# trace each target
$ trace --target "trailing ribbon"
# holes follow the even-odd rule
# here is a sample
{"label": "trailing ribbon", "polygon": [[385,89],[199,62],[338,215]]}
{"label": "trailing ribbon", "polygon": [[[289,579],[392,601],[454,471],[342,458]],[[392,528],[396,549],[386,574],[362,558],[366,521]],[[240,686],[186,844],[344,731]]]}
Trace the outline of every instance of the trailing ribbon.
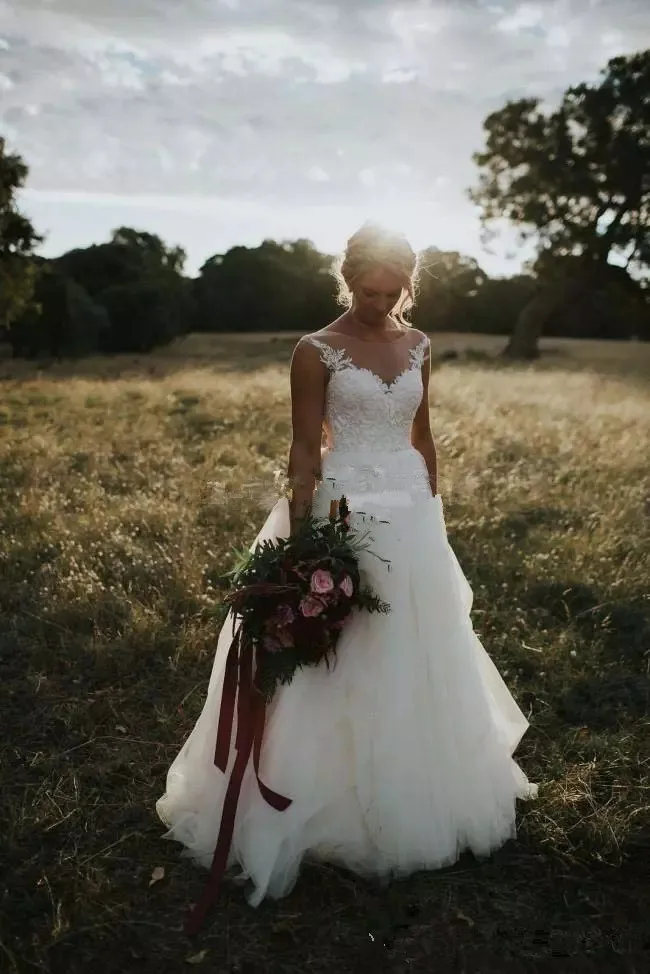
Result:
{"label": "trailing ribbon", "polygon": [[281,812],[289,807],[291,800],[272,791],[260,779],[259,768],[266,713],[265,699],[255,686],[253,677],[254,659],[253,645],[243,632],[241,623],[231,643],[226,662],[217,732],[214,760],[215,767],[225,773],[229,758],[235,710],[237,714],[237,728],[235,740],[236,756],[224,799],[220,827],[208,879],[200,899],[186,919],[185,932],[191,936],[199,932],[216,897],[226,868],[233,835],[237,808],[245,771],[252,753],[254,770],[260,791],[267,804]]}

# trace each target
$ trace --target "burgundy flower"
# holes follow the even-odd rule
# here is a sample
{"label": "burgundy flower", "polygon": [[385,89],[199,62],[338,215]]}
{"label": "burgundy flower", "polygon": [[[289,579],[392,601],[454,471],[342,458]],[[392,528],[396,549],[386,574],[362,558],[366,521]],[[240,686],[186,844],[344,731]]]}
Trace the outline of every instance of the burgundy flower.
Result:
{"label": "burgundy flower", "polygon": [[288,626],[295,620],[295,614],[291,606],[284,604],[278,607],[275,614],[275,617],[280,626]]}
{"label": "burgundy flower", "polygon": [[273,653],[282,649],[282,645],[278,639],[270,635],[266,635],[263,639],[263,645],[266,650]]}

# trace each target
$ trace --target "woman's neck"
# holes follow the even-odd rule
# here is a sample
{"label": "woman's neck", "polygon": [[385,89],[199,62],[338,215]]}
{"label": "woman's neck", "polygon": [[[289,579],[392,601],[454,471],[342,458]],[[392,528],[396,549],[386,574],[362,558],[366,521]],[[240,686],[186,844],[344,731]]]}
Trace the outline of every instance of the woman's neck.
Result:
{"label": "woman's neck", "polygon": [[381,325],[371,325],[365,322],[357,316],[352,307],[348,312],[350,324],[354,327],[356,333],[356,337],[363,341],[385,341],[390,335],[394,335],[397,332],[401,333],[405,330],[391,316],[387,316],[384,320]]}

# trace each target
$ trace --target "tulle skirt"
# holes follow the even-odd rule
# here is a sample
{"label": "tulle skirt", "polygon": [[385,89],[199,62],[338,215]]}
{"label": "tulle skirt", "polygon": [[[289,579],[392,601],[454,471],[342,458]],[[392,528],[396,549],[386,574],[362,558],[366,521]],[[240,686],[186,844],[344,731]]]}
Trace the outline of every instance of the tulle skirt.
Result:
{"label": "tulle skirt", "polygon": [[[251,766],[244,775],[229,860],[236,881],[248,881],[248,902],[255,907],[266,897],[281,898],[293,890],[304,858],[338,864],[360,875],[385,880],[452,864],[465,849],[484,857],[516,834],[516,798],[531,798],[537,791],[511,756],[529,725],[474,631],[470,617],[473,593],[448,542],[441,498],[428,496],[406,506],[369,503],[352,515],[352,527],[368,534],[372,549],[359,557],[364,578],[391,607],[389,615],[357,613],[341,633],[335,666],[299,669],[291,685],[281,688],[268,709],[260,772],[265,785],[292,800],[288,809],[278,812],[264,801]],[[213,760],[225,662],[233,633],[233,618],[229,615],[220,633],[203,711],[168,772],[165,792],[155,806],[168,830],[163,837],[183,843],[183,854],[209,869],[216,842],[228,776],[214,767]],[[288,502],[282,497],[271,510],[257,539],[287,536],[289,528]],[[322,514],[329,505],[327,490],[319,492]]]}

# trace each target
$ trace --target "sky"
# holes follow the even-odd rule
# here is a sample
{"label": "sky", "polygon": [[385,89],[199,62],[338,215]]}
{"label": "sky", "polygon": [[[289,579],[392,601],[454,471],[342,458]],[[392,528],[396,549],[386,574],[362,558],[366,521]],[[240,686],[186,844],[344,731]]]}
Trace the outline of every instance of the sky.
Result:
{"label": "sky", "polygon": [[108,239],[112,228],[125,225],[152,232],[187,250],[187,270],[193,274],[207,258],[238,244],[255,246],[264,239],[309,238],[324,252],[336,253],[363,220],[372,218],[407,233],[415,247],[436,246],[473,255],[490,274],[515,274],[528,252],[509,229],[486,251],[481,243],[479,213],[466,196],[479,174],[471,155],[484,147],[483,119],[511,99],[538,97],[548,108],[557,104],[568,85],[596,79],[610,57],[650,47],[650,4],[645,0],[541,0],[537,2],[462,0],[51,0],[0,0],[0,132],[31,167],[21,206],[47,238],[40,251],[48,256]]}

